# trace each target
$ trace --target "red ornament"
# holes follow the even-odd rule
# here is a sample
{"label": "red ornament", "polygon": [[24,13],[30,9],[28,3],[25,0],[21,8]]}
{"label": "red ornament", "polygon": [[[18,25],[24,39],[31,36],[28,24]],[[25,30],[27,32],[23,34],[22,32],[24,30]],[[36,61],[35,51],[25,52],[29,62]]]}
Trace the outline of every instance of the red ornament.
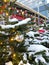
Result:
{"label": "red ornament", "polygon": [[46,31],[44,30],[38,30],[39,33],[44,33]]}

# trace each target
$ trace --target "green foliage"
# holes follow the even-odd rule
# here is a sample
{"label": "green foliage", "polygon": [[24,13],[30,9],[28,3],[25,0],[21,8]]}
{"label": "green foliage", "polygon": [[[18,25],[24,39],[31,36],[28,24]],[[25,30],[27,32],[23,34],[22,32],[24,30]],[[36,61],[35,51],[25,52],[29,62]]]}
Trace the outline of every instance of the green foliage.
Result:
{"label": "green foliage", "polygon": [[45,42],[42,42],[41,44],[48,48],[49,48],[49,43]]}

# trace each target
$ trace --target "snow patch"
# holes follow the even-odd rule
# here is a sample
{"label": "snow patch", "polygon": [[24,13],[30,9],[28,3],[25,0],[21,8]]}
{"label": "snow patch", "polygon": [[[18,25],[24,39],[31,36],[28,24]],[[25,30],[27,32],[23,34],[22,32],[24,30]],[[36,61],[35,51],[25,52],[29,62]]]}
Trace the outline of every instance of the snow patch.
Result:
{"label": "snow patch", "polygon": [[37,45],[33,44],[32,46],[31,44],[29,48],[28,46],[28,51],[33,51],[35,53],[40,52],[46,50],[44,51],[48,52],[48,48],[44,47],[46,46],[41,45]]}
{"label": "snow patch", "polygon": [[31,18],[27,18],[27,19],[21,21],[16,24],[12,25],[0,25],[2,29],[6,29],[13,28],[16,26],[18,26],[20,25],[27,24],[30,20],[31,22]]}

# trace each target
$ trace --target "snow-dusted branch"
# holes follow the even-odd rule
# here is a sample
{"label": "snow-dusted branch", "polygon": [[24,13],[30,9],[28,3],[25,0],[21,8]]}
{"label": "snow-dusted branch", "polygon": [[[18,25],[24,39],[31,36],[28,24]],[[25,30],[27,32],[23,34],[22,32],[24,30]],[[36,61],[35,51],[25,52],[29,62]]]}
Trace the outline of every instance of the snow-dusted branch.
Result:
{"label": "snow-dusted branch", "polygon": [[27,18],[27,19],[21,21],[16,24],[12,25],[0,25],[2,29],[4,29],[15,28],[15,26],[18,26],[26,24],[30,21],[31,21],[31,18]]}

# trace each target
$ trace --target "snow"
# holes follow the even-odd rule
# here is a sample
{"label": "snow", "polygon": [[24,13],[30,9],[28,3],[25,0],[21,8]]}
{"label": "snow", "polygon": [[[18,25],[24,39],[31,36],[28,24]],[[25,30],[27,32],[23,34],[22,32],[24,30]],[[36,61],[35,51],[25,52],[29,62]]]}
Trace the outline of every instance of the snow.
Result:
{"label": "snow", "polygon": [[36,57],[35,61],[38,63],[39,60],[43,63],[47,64],[45,60],[42,56],[43,55],[40,55]]}
{"label": "snow", "polygon": [[41,42],[42,41],[35,38],[35,39],[31,42],[40,44]]}
{"label": "snow", "polygon": [[29,45],[29,39],[27,37],[25,40],[25,45]]}
{"label": "snow", "polygon": [[25,45],[28,45],[29,47],[29,43],[33,41],[33,39],[31,38],[28,39],[27,37],[25,40]]}
{"label": "snow", "polygon": [[28,37],[27,39],[26,37],[25,41],[29,41]]}
{"label": "snow", "polygon": [[13,65],[11,61],[7,62],[6,61],[5,65]]}
{"label": "snow", "polygon": [[25,34],[28,35],[30,37],[34,37],[34,32],[32,31],[29,32]]}
{"label": "snow", "polygon": [[[39,34],[38,31],[34,32],[35,31],[30,31],[25,34],[29,36],[29,37],[33,37],[31,41],[29,38],[28,40],[30,40],[30,42],[37,44],[35,43],[41,44],[39,43],[45,42],[49,43],[49,34],[47,34],[48,32],[47,30],[45,34],[45,31],[44,34]],[[38,34],[40,36],[35,36],[35,34]],[[33,40],[33,38],[34,38],[34,39]]]}
{"label": "snow", "polygon": [[[36,61],[38,65],[39,60],[43,63],[47,65],[49,65],[49,63],[47,63],[45,59],[42,57],[42,53],[37,55],[38,54],[34,55],[35,53],[45,51],[45,54],[48,58],[49,56],[49,48],[46,47],[42,45],[39,45],[43,42],[45,42],[49,43],[49,35],[48,33],[47,35],[48,31],[45,31],[44,34],[40,34],[36,31],[37,32],[31,31],[30,31],[27,33],[25,34],[29,36],[28,40],[27,38],[25,39],[26,43],[26,46],[28,44],[29,45],[27,50],[30,51],[28,53],[30,57],[32,55],[37,58],[35,58],[35,63]],[[39,36],[35,37],[34,34],[39,34]],[[35,43],[35,44],[29,44],[29,41],[30,39],[30,42]],[[31,40],[30,37],[33,37],[34,39],[31,38]],[[27,42],[28,42],[28,43],[27,44]],[[37,43],[38,44],[36,44],[36,43]]]}
{"label": "snow", "polygon": [[23,60],[27,60],[26,52],[25,54],[24,52],[23,59]]}
{"label": "snow", "polygon": [[23,65],[32,65],[28,63],[26,64]]}
{"label": "snow", "polygon": [[35,57],[35,62],[38,63],[37,57],[36,59]]}
{"label": "snow", "polygon": [[49,53],[47,51],[46,56],[49,56]]}
{"label": "snow", "polygon": [[31,38],[30,38],[28,39],[30,43],[33,39]]}
{"label": "snow", "polygon": [[48,36],[44,36],[41,38],[46,39],[48,38]]}
{"label": "snow", "polygon": [[13,25],[0,25],[2,28],[3,29],[7,29],[16,27]]}
{"label": "snow", "polygon": [[27,18],[21,21],[17,24],[14,25],[18,26],[20,25],[27,24],[30,20],[31,22],[31,18]]}
{"label": "snow", "polygon": [[5,31],[0,31],[1,34],[8,35],[8,33],[3,32]]}
{"label": "snow", "polygon": [[3,19],[1,22],[0,20],[0,24],[5,24],[5,21]]}
{"label": "snow", "polygon": [[18,22],[18,19],[14,18],[11,19],[9,16],[9,22]]}
{"label": "snow", "polygon": [[30,41],[31,43],[32,39],[33,38],[28,38],[30,39],[26,38],[25,41],[28,42]]}
{"label": "snow", "polygon": [[41,42],[41,43],[46,42],[48,41],[45,39],[44,38]]}
{"label": "snow", "polygon": [[27,19],[21,21],[16,24],[12,25],[0,25],[2,29],[4,29],[15,28],[15,26],[23,25],[29,23],[27,22],[31,21],[31,18],[27,18]]}
{"label": "snow", "polygon": [[24,64],[22,60],[21,60],[19,64],[18,65],[32,65],[27,62],[26,64]]}
{"label": "snow", "polygon": [[49,65],[49,63],[46,64]]}
{"label": "snow", "polygon": [[[45,54],[46,54],[46,56],[49,56],[49,52],[48,52],[49,48],[46,47],[42,45],[39,45],[40,43],[45,42],[49,43],[49,31],[45,31],[43,34],[39,34],[39,32],[37,31],[35,33],[34,31],[30,31],[25,34],[29,36],[29,38],[27,38],[25,39],[25,45],[28,45],[28,48],[27,49],[28,51],[31,51],[31,52],[28,52],[30,57],[33,54],[34,55],[35,53],[40,52],[45,50]],[[2,29],[9,29],[9,28],[15,28],[15,26],[20,26],[21,25],[27,24],[29,21],[31,21],[31,18],[27,18],[27,19],[20,21],[17,24],[14,24],[14,25],[1,25],[1,24],[0,25]],[[44,62],[46,64],[46,62],[45,59],[42,57],[42,52],[41,55],[40,54],[39,55],[36,55],[35,61],[38,63],[38,62],[40,60],[41,62]],[[23,41],[24,40],[24,35],[19,35],[19,36],[16,35],[15,37],[14,40],[19,40],[19,41]],[[14,19],[9,19],[9,22],[17,22],[18,20],[14,18]],[[23,65],[30,65],[28,62],[26,64],[24,64],[22,60],[20,62],[18,65],[21,65],[22,63]],[[9,33],[5,32],[5,31],[0,31],[1,34],[5,34],[5,35],[8,35]],[[5,63],[5,65],[13,65],[12,62],[10,61],[9,62]],[[24,54],[24,57],[23,56],[24,60],[27,60],[27,58],[26,55]],[[34,34],[39,34],[40,36],[35,37]],[[29,44],[29,42],[35,43],[35,44]],[[40,28],[41,31],[43,28]],[[30,37],[33,37],[33,38],[30,38]],[[34,39],[33,38],[34,38]],[[37,43],[37,44],[36,44]],[[49,65],[49,64],[48,65]]]}
{"label": "snow", "polygon": [[31,51],[35,53],[40,52],[46,50],[44,51],[48,52],[48,48],[44,47],[46,46],[41,45],[37,45],[33,44],[32,46],[31,44],[29,48],[28,46],[28,51]]}
{"label": "snow", "polygon": [[34,37],[34,34],[40,34],[37,32],[30,31],[27,33],[25,34],[28,35],[30,37]]}
{"label": "snow", "polygon": [[21,60],[18,65],[22,65],[21,64],[23,65],[23,61]]}

